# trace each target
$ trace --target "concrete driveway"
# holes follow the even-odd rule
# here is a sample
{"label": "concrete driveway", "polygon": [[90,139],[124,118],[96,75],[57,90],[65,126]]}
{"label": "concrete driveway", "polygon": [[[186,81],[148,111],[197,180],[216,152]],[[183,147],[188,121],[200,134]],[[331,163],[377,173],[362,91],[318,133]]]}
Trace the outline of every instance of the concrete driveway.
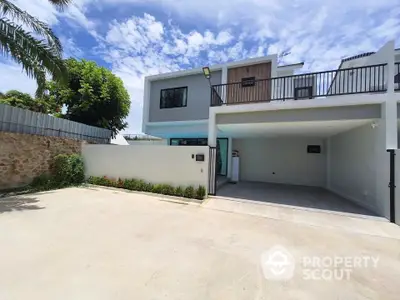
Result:
{"label": "concrete driveway", "polygon": [[[238,211],[234,213],[220,210],[211,204],[217,199],[211,199],[202,205],[189,205],[163,200],[159,197],[100,188],[71,188],[52,192],[0,199],[0,299],[41,299],[83,299],[87,300],[120,299],[296,299],[398,299],[400,292],[400,230],[396,225],[363,218],[360,226],[384,224],[384,234],[370,234],[357,232],[339,227],[332,227],[293,220],[249,215]],[[275,280],[283,274],[288,277],[286,281]],[[337,274],[344,270],[348,276],[340,278]],[[276,245],[282,246],[273,252],[266,252]],[[337,265],[341,261],[347,261],[346,265]],[[328,263],[335,261],[336,266]],[[328,219],[327,213],[323,218]]]}

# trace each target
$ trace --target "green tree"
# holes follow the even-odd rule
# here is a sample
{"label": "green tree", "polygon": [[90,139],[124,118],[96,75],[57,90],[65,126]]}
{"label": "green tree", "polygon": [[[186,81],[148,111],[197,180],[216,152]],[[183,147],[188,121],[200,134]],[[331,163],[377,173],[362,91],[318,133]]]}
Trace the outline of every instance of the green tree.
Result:
{"label": "green tree", "polygon": [[66,85],[53,81],[48,84],[48,87],[50,100],[56,103],[65,105],[67,110],[63,117],[70,120],[94,126],[110,129],[115,133],[127,127],[127,123],[123,120],[129,115],[130,101],[129,94],[125,88],[121,79],[116,76],[109,70],[103,67],[98,66],[95,62],[83,60],[79,61],[71,58],[65,61],[68,71],[68,81]]}
{"label": "green tree", "polygon": [[[66,69],[62,59],[62,47],[59,40],[48,25],[22,10],[8,0],[0,0],[0,55],[9,56],[15,61],[20,64],[28,76],[36,80],[38,87],[36,93],[37,96],[42,96],[45,89],[46,77],[46,73],[50,74],[54,80],[62,82],[66,77]],[[72,0],[48,0],[58,8],[62,8]]]}
{"label": "green tree", "polygon": [[2,92],[0,95],[0,103],[4,103],[12,106],[26,109],[37,112],[52,114],[57,113],[61,111],[61,106],[57,104],[48,96],[42,96],[44,97],[34,99],[31,95],[27,93],[23,93],[16,90],[11,90],[3,94]]}

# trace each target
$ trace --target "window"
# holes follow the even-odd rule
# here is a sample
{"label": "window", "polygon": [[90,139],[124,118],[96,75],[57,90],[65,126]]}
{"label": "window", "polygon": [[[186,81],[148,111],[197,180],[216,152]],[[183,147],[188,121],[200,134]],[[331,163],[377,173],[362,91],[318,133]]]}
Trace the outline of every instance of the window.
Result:
{"label": "window", "polygon": [[171,138],[170,141],[170,145],[190,146],[203,146],[203,145],[207,146],[208,142],[208,139],[206,138]]}
{"label": "window", "polygon": [[248,77],[246,78],[242,78],[241,86],[244,87],[256,86],[255,85],[255,77]]}
{"label": "window", "polygon": [[175,88],[165,89],[161,90],[160,95],[160,109],[167,108],[183,107],[187,106],[187,87],[178,87],[180,88]]}
{"label": "window", "polygon": [[313,97],[312,93],[313,89],[313,87],[311,86],[307,87],[296,87],[294,90],[294,98],[295,100],[300,99],[312,99]]}
{"label": "window", "polygon": [[394,83],[400,84],[400,73],[396,75],[394,77]]}

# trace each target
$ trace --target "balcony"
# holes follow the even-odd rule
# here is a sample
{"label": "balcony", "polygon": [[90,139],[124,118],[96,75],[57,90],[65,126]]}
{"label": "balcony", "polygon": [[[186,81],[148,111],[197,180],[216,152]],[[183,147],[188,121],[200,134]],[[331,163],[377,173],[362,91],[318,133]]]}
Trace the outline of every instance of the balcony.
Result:
{"label": "balcony", "polygon": [[[387,64],[374,65],[359,67],[326,71],[272,78],[264,79],[255,79],[254,77],[244,78],[241,82],[213,85],[211,89],[211,106],[232,105],[239,104],[263,102],[293,100],[309,99],[352,94],[375,93],[381,93],[386,91],[387,74],[386,72]],[[395,63],[395,74],[400,73],[400,63]],[[400,91],[400,83],[396,83],[396,75],[395,77],[395,89]]]}

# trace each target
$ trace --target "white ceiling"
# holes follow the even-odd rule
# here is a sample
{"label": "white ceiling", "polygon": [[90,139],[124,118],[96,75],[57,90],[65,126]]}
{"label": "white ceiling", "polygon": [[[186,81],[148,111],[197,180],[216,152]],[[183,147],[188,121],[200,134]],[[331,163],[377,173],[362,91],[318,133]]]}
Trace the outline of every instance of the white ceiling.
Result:
{"label": "white ceiling", "polygon": [[351,120],[329,121],[301,122],[287,122],[265,123],[227,124],[219,124],[218,127],[219,133],[228,137],[269,137],[292,136],[321,137],[327,137],[367,124],[371,124],[375,121],[373,119],[365,120]]}

